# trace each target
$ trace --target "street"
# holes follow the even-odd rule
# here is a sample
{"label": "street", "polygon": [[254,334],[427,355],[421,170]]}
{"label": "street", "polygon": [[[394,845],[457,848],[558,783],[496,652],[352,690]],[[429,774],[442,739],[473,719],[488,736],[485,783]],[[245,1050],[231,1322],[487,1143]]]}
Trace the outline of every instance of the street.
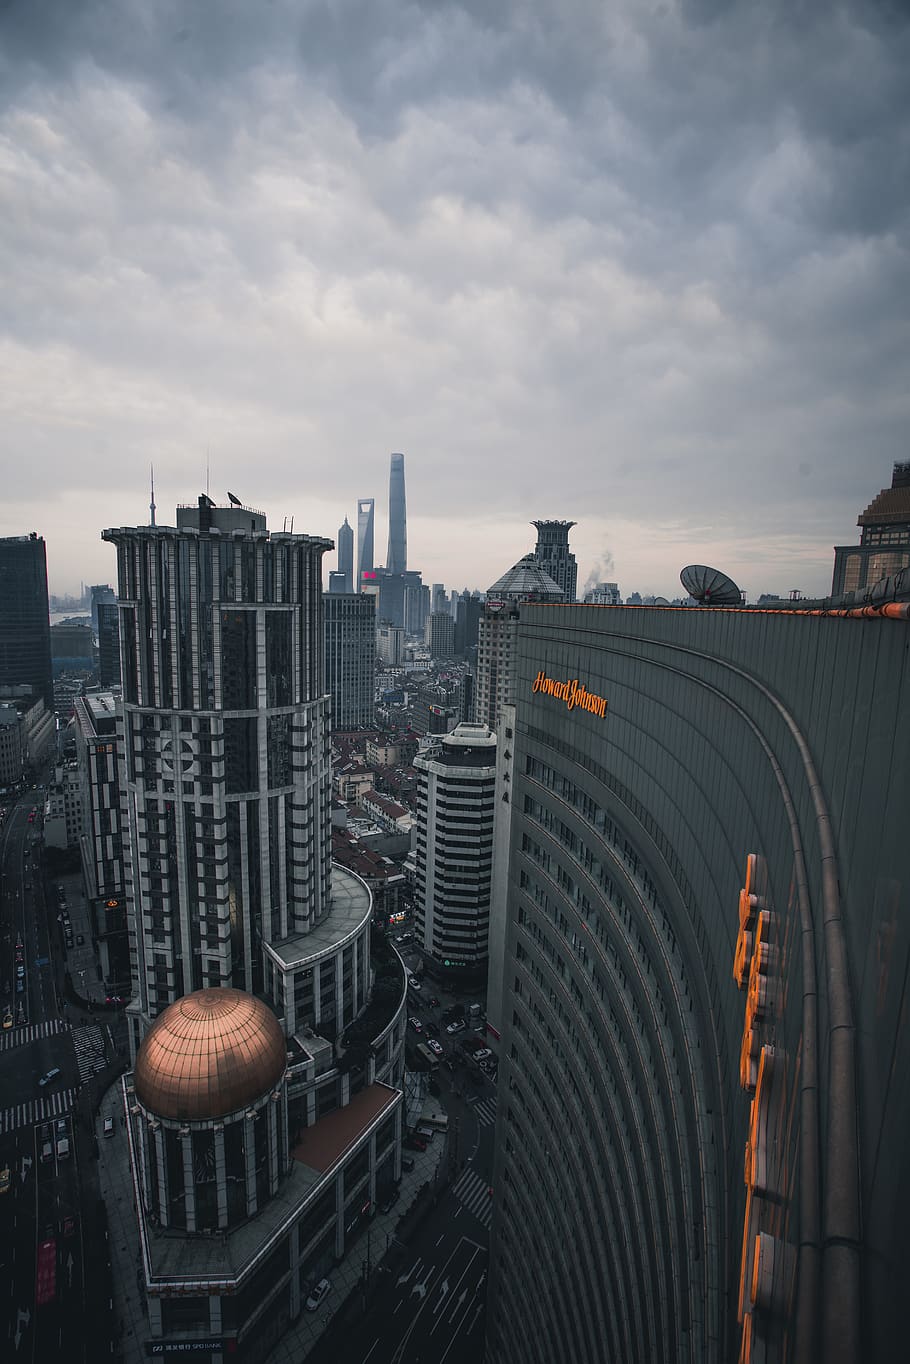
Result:
{"label": "street", "polygon": [[7,808],[0,835],[0,998],[4,1019],[0,1040],[0,1172],[10,1172],[0,1182],[0,1263],[5,1271],[0,1296],[0,1334],[5,1358],[39,1364],[47,1360],[90,1361],[110,1354],[109,1297],[103,1209],[99,1206],[91,1114],[94,1076],[109,1067],[117,1048],[107,1019],[98,1019],[64,1000],[65,949],[41,866],[41,792],[31,790]]}

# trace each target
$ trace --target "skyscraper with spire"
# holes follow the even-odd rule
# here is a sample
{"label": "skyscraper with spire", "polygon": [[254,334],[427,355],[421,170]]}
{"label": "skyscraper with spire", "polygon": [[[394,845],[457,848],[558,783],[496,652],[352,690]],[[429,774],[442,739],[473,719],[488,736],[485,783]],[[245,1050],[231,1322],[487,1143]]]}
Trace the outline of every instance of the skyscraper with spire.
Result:
{"label": "skyscraper with spire", "polygon": [[386,568],[389,573],[404,573],[407,568],[406,499],[405,492],[404,457],[403,453],[392,453],[390,459],[389,508],[389,529]]}
{"label": "skyscraper with spire", "polygon": [[358,546],[357,580],[354,589],[356,591],[362,591],[362,576],[364,572],[372,572],[374,568],[374,522],[375,498],[360,498],[358,502],[358,526],[357,530]]}
{"label": "skyscraper with spire", "polygon": [[339,589],[347,594],[354,590],[353,574],[354,568],[354,534],[346,516],[344,522],[337,534],[338,551],[337,549],[338,572],[344,575],[344,585]]}

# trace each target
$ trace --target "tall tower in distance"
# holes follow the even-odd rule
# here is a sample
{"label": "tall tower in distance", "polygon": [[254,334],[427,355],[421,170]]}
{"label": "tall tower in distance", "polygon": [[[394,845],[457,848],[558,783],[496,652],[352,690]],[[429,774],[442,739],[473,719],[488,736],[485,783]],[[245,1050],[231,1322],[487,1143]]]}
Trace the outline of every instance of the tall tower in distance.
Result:
{"label": "tall tower in distance", "polygon": [[400,453],[392,453],[390,459],[389,508],[389,531],[386,570],[390,573],[404,573],[407,569],[406,500],[405,491],[404,455]]}
{"label": "tall tower in distance", "polygon": [[354,586],[355,591],[362,591],[362,576],[365,571],[372,572],[374,568],[374,522],[375,498],[363,498],[358,501],[357,537],[358,545],[357,580]]}
{"label": "tall tower in distance", "polygon": [[575,556],[570,552],[568,537],[570,529],[578,523],[571,521],[548,520],[537,520],[530,523],[537,528],[538,538],[535,550],[535,558],[542,569],[562,589],[566,603],[576,601],[577,569]]}
{"label": "tall tower in distance", "polygon": [[337,553],[338,572],[344,576],[344,585],[337,589],[350,594],[354,589],[353,575],[354,569],[354,534],[346,516],[343,524],[339,529],[337,535],[338,548]]}
{"label": "tall tower in distance", "polygon": [[33,532],[28,535],[0,539],[0,688],[16,689],[28,686],[34,697],[42,699],[52,713],[54,704],[45,540]]}

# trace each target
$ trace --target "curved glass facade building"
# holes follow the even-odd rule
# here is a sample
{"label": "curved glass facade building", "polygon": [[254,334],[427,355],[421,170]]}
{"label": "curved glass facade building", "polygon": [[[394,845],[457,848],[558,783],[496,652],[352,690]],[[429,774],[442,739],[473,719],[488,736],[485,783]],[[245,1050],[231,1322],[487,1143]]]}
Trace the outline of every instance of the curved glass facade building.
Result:
{"label": "curved glass facade building", "polygon": [[904,1236],[910,1196],[904,1151],[910,1102],[910,1030],[907,1026],[910,913],[906,821],[910,803],[908,608],[846,619],[816,612],[534,605],[524,608],[516,637],[512,778],[497,794],[511,806],[487,1353],[489,1364],[584,1362],[889,1360],[901,1354]]}

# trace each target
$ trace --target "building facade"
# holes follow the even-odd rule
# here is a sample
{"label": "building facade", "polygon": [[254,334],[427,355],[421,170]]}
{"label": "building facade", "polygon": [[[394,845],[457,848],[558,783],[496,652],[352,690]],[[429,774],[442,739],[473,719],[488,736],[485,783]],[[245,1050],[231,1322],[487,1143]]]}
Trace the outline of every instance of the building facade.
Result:
{"label": "building facade", "polygon": [[568,540],[569,531],[576,523],[572,521],[538,520],[532,522],[539,533],[534,555],[540,567],[562,590],[566,602],[576,601],[577,569],[575,557],[571,552]]}
{"label": "building facade", "polygon": [[415,896],[415,923],[424,961],[432,975],[455,987],[478,988],[486,981],[493,846],[494,799],[496,771],[496,736],[486,725],[461,724],[414,758],[418,779]]}
{"label": "building facade", "polygon": [[54,708],[45,540],[36,533],[25,536],[0,538],[0,694],[28,685],[34,698],[41,698],[51,713]]}
{"label": "building facade", "polygon": [[517,637],[511,811],[487,1351],[489,1364],[606,1361],[887,1361],[903,1353],[904,1228],[910,1209],[904,1154],[910,1087],[910,1035],[906,1027],[910,924],[906,813],[910,805],[910,746],[903,717],[910,678],[907,605],[854,612],[529,606]]}
{"label": "building facade", "polygon": [[310,931],[327,916],[330,906],[328,699],[325,694],[322,627],[321,556],[332,542],[303,535],[269,534],[263,514],[241,507],[217,508],[202,498],[198,506],[178,507],[177,525],[110,529],[102,537],[117,547],[123,696],[125,866],[134,974],[134,1041],[167,1003],[203,986],[230,986],[258,992],[265,981],[264,945],[275,938]]}
{"label": "building facade", "polygon": [[478,627],[477,664],[474,691],[474,719],[498,730],[501,708],[513,700],[513,669],[519,619],[523,603],[535,601],[562,601],[563,590],[539,565],[534,555],[527,554],[488,589]]}
{"label": "building facade", "polygon": [[450,658],[454,656],[455,648],[454,643],[455,623],[449,612],[432,611],[427,619],[425,629],[425,642],[433,658]]}
{"label": "building facade", "polygon": [[406,985],[400,957],[372,935],[372,897],[361,877],[331,862],[329,698],[325,683],[320,562],[330,540],[268,531],[264,514],[237,504],[221,508],[202,496],[197,505],[178,508],[175,526],[121,527],[103,533],[117,547],[122,658],[124,871],[134,995],[127,1012],[135,1066],[122,1083],[151,1353],[188,1353],[260,1364],[302,1308],[314,1284],[349,1251],[399,1177]]}
{"label": "building facade", "polygon": [[372,728],[374,720],[374,700],[377,651],[375,597],[369,593],[327,594],[324,600],[325,664],[326,685],[331,698],[331,728],[338,729]]}
{"label": "building facade", "polygon": [[337,534],[337,557],[338,573],[342,575],[342,584],[336,588],[330,589],[350,593],[354,590],[354,532],[346,517]]}
{"label": "building facade", "polygon": [[891,488],[881,490],[859,517],[857,523],[861,530],[861,540],[859,546],[839,546],[835,548],[835,560],[832,587],[832,597],[863,590],[884,578],[893,576],[910,565],[910,460],[894,464]]}
{"label": "building facade", "polygon": [[120,685],[119,614],[119,608],[115,602],[100,601],[97,606],[98,629],[98,674],[101,687],[108,688]]}
{"label": "building facade", "polygon": [[79,840],[86,897],[92,916],[94,938],[97,944],[103,976],[115,994],[128,993],[131,977],[124,869],[120,774],[122,747],[122,720],[118,700],[110,691],[77,698],[74,708],[77,765],[82,805],[82,830]]}
{"label": "building facade", "polygon": [[363,573],[372,573],[374,569],[374,527],[375,499],[366,498],[358,500],[357,534],[357,568],[356,591],[362,590]]}
{"label": "building facade", "polygon": [[404,457],[403,453],[393,453],[390,457],[389,508],[389,532],[386,569],[389,573],[400,574],[407,571],[407,544]]}

